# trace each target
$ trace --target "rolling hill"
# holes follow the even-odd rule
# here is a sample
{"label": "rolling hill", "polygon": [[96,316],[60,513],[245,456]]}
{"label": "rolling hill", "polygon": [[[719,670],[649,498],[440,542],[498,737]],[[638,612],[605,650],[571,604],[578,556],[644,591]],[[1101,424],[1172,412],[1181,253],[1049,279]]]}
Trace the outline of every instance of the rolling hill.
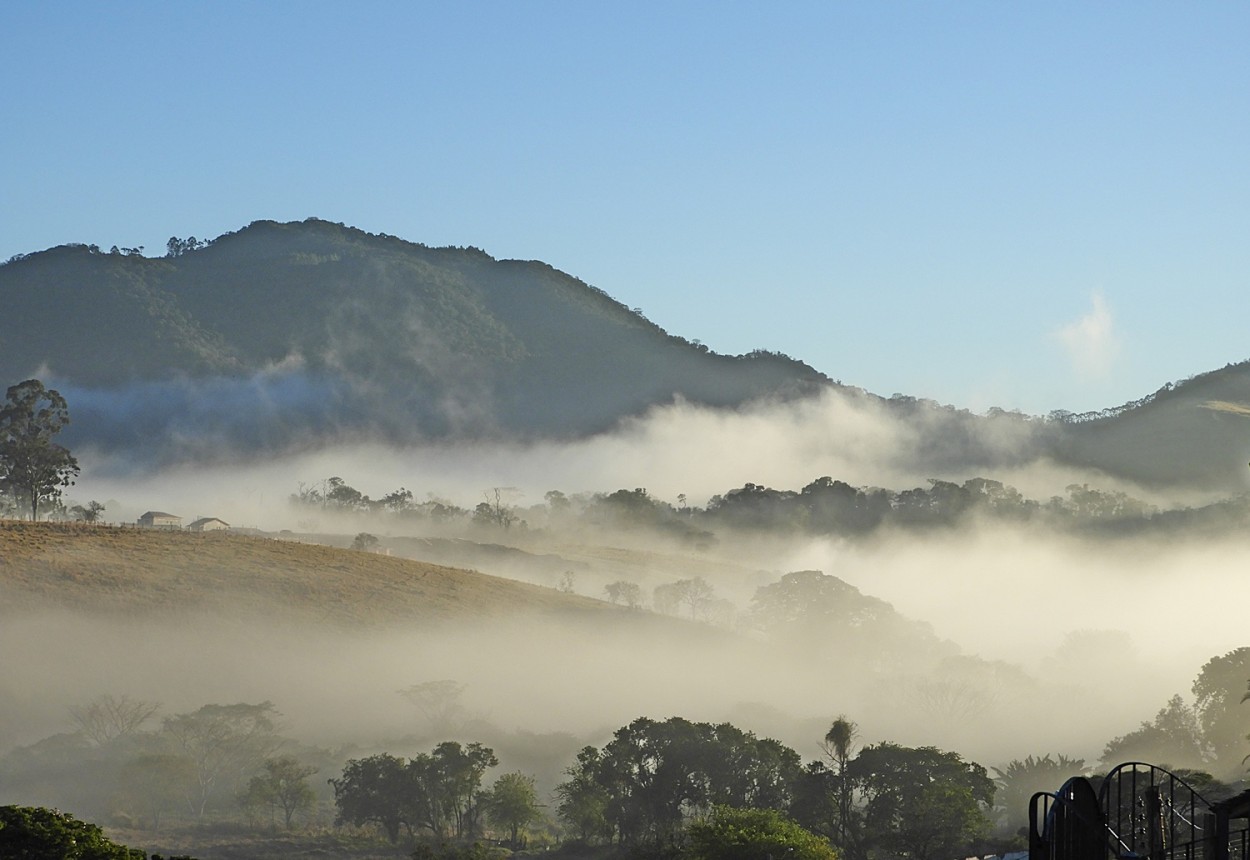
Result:
{"label": "rolling hill", "polygon": [[55,608],[126,617],[167,617],[203,612],[240,611],[343,628],[363,628],[399,623],[421,626],[464,620],[487,621],[538,615],[604,620],[623,611],[604,602],[476,572],[371,553],[259,536],[7,521],[0,523],[0,619],[28,614],[31,610]]}

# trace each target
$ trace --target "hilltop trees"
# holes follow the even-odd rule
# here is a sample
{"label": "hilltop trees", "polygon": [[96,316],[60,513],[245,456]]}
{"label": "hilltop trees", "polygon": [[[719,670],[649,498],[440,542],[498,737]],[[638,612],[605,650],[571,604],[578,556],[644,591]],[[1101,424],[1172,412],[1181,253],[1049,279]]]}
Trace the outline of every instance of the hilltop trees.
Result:
{"label": "hilltop trees", "polygon": [[62,488],[71,486],[80,470],[77,461],[66,448],[54,442],[53,438],[69,423],[68,407],[63,397],[55,389],[46,389],[39,380],[30,379],[8,388],[4,405],[0,409],[0,494],[9,495],[21,506],[29,509],[32,521],[38,519],[40,507],[59,500]]}

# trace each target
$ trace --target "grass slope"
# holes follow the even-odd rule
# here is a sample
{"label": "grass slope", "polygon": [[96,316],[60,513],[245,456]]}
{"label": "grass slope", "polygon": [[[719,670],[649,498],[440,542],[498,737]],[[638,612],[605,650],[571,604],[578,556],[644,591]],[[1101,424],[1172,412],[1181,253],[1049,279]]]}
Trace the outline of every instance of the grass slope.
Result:
{"label": "grass slope", "polygon": [[348,626],[379,625],[397,622],[424,624],[467,618],[484,619],[540,614],[579,616],[621,612],[603,602],[484,574],[383,555],[255,536],[11,521],[0,521],[0,616],[39,607],[145,614],[244,608]]}

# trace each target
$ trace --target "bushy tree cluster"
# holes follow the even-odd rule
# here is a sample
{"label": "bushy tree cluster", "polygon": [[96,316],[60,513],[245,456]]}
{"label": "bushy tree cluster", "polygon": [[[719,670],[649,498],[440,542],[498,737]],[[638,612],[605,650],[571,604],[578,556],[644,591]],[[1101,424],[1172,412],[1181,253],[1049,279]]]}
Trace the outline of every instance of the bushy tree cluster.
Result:
{"label": "bushy tree cluster", "polygon": [[385,753],[348,761],[340,778],[329,780],[333,787],[339,822],[357,825],[375,824],[383,828],[392,843],[398,842],[402,827],[411,837],[421,830],[438,839],[470,839],[479,833],[482,811],[481,781],[485,771],[499,763],[493,751],[477,742],[462,746],[459,742],[447,741],[436,746],[432,752],[405,759]]}
{"label": "bushy tree cluster", "polygon": [[621,728],[604,748],[585,747],[557,790],[559,816],[572,833],[586,841],[611,841],[631,848],[687,847],[694,857],[751,856],[749,846],[788,844],[802,857],[832,857],[831,844],[850,860],[881,856],[905,856],[925,860],[958,855],[987,835],[995,785],[981,766],[932,747],[911,748],[885,743],[853,751],[854,726],[841,718],[827,736],[830,761],[803,765],[797,753],[772,739],[760,739],[729,724],[694,723],[676,717],[661,722],[643,718]]}

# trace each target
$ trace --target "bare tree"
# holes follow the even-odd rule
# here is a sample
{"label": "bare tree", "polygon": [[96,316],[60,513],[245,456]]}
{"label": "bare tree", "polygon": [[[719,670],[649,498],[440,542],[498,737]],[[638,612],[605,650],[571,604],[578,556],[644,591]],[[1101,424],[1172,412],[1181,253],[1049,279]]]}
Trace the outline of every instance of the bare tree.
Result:
{"label": "bare tree", "polygon": [[69,707],[70,715],[82,734],[98,746],[105,746],[117,739],[134,733],[159,710],[161,704],[132,699],[124,693],[119,700],[106,693],[83,707]]}

